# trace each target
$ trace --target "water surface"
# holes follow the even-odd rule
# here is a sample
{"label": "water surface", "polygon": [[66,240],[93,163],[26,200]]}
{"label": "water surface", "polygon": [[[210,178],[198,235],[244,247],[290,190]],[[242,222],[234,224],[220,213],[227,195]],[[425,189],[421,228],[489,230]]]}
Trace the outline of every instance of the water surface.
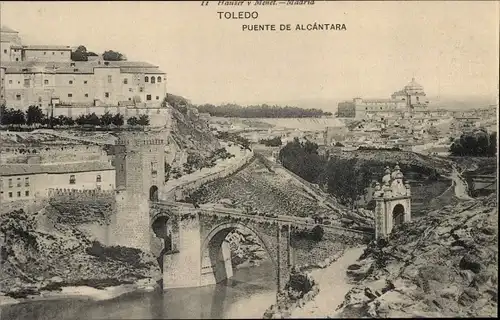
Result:
{"label": "water surface", "polygon": [[111,300],[101,301],[95,301],[80,299],[70,299],[35,301],[1,307],[0,319],[5,320],[18,320],[38,319],[43,320],[82,319],[143,319],[216,318],[261,318],[265,310],[275,302],[276,286],[275,274],[271,263],[265,262],[260,266],[235,270],[233,278],[220,284],[196,288],[185,288],[168,290],[162,293],[158,291],[152,292],[135,292],[126,294]]}

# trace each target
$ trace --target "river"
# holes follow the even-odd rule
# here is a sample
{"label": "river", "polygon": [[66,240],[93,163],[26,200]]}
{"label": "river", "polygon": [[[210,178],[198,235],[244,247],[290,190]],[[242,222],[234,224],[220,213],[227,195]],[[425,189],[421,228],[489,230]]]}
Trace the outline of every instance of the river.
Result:
{"label": "river", "polygon": [[154,292],[134,292],[123,295],[111,300],[97,301],[82,299],[64,299],[26,302],[2,307],[0,314],[1,320],[24,320],[33,319],[48,320],[71,319],[168,319],[191,318],[211,319],[232,318],[261,318],[265,310],[275,302],[276,288],[275,273],[271,262],[264,262],[261,266],[234,270],[234,277],[220,284],[196,288],[171,289],[162,293],[158,290]]}

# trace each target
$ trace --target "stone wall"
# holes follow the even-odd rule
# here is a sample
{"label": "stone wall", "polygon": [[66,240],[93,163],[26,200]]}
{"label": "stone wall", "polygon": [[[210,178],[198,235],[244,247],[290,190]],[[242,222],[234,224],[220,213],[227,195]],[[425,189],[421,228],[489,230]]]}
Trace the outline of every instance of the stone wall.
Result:
{"label": "stone wall", "polygon": [[193,192],[200,188],[204,184],[218,179],[222,179],[236,172],[243,166],[251,161],[254,157],[253,153],[249,153],[243,158],[238,162],[230,166],[224,168],[217,172],[208,175],[201,178],[197,180],[192,181],[188,181],[185,183],[174,187],[166,191],[163,197],[164,200],[181,200],[189,196]]}
{"label": "stone wall", "polygon": [[2,156],[0,159],[1,163],[28,163],[32,164],[39,163],[69,162],[73,162],[85,160],[98,160],[107,159],[107,154],[100,146],[86,145],[47,145],[43,146],[9,147],[1,147]]}

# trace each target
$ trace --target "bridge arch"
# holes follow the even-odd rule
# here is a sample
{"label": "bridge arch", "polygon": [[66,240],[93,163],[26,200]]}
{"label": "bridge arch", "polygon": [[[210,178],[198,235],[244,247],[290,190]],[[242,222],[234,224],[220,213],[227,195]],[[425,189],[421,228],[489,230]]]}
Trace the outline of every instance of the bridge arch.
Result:
{"label": "bridge arch", "polygon": [[224,245],[224,241],[229,233],[237,229],[242,229],[254,236],[262,247],[272,262],[274,272],[277,271],[278,264],[273,254],[272,244],[251,227],[241,223],[235,222],[222,223],[212,228],[210,232],[205,237],[202,242],[200,253],[202,285],[214,284],[222,281],[228,278],[232,277],[232,266],[230,248]]}

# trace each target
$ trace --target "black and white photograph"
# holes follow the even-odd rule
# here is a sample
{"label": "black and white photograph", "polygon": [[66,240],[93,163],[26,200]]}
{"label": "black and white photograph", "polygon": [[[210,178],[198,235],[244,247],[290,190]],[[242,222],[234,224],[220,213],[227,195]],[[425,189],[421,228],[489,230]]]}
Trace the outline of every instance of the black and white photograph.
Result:
{"label": "black and white photograph", "polygon": [[197,1],[0,1],[0,320],[197,319],[376,318],[498,318],[498,154],[500,1]]}

